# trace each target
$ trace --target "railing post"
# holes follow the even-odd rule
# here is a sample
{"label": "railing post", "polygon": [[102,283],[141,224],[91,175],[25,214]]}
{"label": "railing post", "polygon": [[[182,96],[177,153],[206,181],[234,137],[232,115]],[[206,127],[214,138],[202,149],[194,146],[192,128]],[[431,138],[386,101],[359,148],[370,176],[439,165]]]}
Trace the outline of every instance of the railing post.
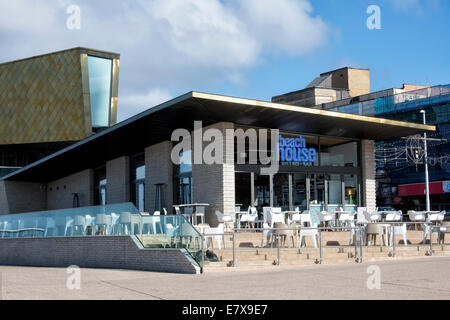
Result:
{"label": "railing post", "polygon": [[432,241],[432,237],[433,229],[431,221],[429,225],[430,242],[430,256],[432,256],[434,252],[433,253]]}
{"label": "railing post", "polygon": [[280,263],[280,236],[277,232],[277,264],[279,267]]}
{"label": "railing post", "polygon": [[319,264],[322,264],[322,259],[323,261],[322,254],[323,254],[322,251],[322,231],[323,230],[319,229],[319,256],[320,254],[319,259]]}
{"label": "railing post", "polygon": [[201,237],[200,241],[201,239],[200,247],[201,245],[201,259],[202,263],[201,272],[202,274],[204,270],[204,254],[205,256],[204,247],[204,237],[201,233],[200,237]]}
{"label": "railing post", "polygon": [[236,267],[236,259],[235,244],[235,235],[236,233],[234,229],[233,231],[232,243],[233,247],[232,249],[233,253],[233,267]]}
{"label": "railing post", "polygon": [[391,225],[392,230],[391,231],[392,235],[392,239],[393,253],[393,257],[396,257],[396,249],[395,232],[395,226],[393,225]]}
{"label": "railing post", "polygon": [[361,264],[363,261],[363,247],[362,245],[364,240],[363,237],[363,231],[362,226],[359,227],[360,243],[360,258],[359,260]]}

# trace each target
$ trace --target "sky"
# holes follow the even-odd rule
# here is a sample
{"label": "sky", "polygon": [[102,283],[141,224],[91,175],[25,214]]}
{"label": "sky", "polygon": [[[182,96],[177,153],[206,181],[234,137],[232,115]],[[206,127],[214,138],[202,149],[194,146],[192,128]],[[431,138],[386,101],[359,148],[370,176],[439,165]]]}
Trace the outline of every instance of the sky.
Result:
{"label": "sky", "polygon": [[[450,0],[192,0],[143,0],[125,1],[103,0],[0,0],[0,63],[79,46],[120,53],[120,70],[118,120],[121,121],[142,111],[190,91],[198,91],[270,101],[272,96],[304,88],[321,73],[345,66],[371,68],[371,91],[400,86],[404,83],[434,85],[450,83],[450,36]],[[373,11],[366,12],[371,4],[379,7],[379,29],[369,29],[366,21],[372,19]]]}

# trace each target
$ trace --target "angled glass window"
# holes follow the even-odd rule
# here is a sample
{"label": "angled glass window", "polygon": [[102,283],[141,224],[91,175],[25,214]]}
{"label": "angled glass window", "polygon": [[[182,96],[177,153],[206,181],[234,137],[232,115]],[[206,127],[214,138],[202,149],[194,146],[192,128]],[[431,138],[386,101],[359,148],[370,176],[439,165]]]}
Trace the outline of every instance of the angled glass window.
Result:
{"label": "angled glass window", "polygon": [[110,106],[111,102],[111,89],[112,67],[112,60],[92,56],[88,56],[88,63],[89,85],[91,109],[92,127],[95,128],[109,127]]}

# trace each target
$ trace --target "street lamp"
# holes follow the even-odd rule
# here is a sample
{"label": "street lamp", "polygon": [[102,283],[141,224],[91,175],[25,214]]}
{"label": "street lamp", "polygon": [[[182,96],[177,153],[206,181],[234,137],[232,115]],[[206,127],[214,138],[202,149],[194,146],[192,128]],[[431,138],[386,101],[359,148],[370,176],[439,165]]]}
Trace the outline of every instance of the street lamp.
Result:
{"label": "street lamp", "polygon": [[[429,178],[428,169],[427,150],[427,135],[425,131],[424,133],[424,154],[425,174],[425,182],[426,186],[425,190],[426,194],[426,211],[430,211],[430,205],[429,186]],[[424,109],[419,112],[423,114],[423,123],[425,126],[426,122],[426,113]]]}

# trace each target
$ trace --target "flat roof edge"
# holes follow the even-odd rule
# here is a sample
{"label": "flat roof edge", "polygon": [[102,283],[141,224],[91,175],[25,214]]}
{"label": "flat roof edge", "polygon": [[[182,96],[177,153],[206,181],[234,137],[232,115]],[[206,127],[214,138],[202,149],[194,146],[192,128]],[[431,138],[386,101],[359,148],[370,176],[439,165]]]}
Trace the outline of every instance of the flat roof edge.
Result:
{"label": "flat roof edge", "polygon": [[36,55],[29,57],[19,59],[10,61],[7,61],[0,63],[0,66],[3,65],[21,62],[34,59],[52,55],[55,54],[59,54],[65,52],[79,50],[80,52],[89,54],[90,51],[93,55],[97,54],[100,56],[104,55],[102,56],[108,57],[113,56],[114,60],[120,58],[120,54],[118,53],[95,49],[83,47],[75,47],[73,48],[65,49],[52,52],[45,53]]}
{"label": "flat roof edge", "polygon": [[426,125],[408,122],[399,121],[381,118],[364,116],[326,110],[283,104],[258,100],[220,95],[198,92],[193,92],[193,97],[203,99],[207,99],[225,102],[236,103],[277,109],[312,114],[341,118],[358,121],[363,121],[381,124],[404,127],[413,128],[426,131],[435,131],[436,127],[433,125]]}

